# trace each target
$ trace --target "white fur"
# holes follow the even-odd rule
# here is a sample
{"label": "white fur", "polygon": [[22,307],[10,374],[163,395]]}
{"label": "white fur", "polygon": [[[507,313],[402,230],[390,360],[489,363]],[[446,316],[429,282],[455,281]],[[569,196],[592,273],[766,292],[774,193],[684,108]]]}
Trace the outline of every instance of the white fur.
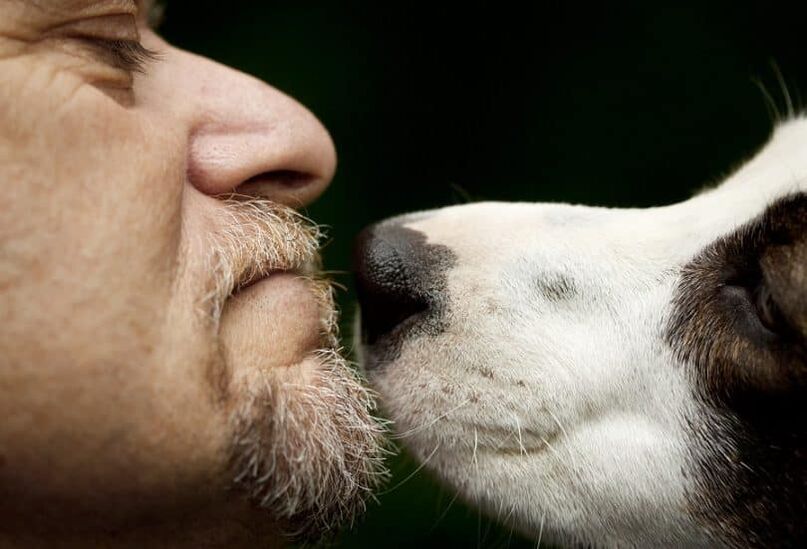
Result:
{"label": "white fur", "polygon": [[[687,421],[706,412],[694,395],[687,373],[662,342],[662,333],[681,268],[706,245],[759,214],[776,198],[807,189],[807,119],[798,119],[780,126],[765,149],[718,187],[671,206],[643,209],[610,209],[563,205],[512,203],[483,203],[447,208],[404,219],[404,226],[425,233],[429,244],[445,245],[457,255],[456,265],[447,272],[449,302],[444,334],[407,340],[396,363],[371,371],[371,378],[409,448],[465,497],[543,541],[649,546],[707,545],[713,542],[708,528],[694,520],[687,508],[686,492],[692,490],[688,447],[695,443],[687,430]],[[567,299],[549,299],[541,284],[570,280],[576,292]]]}

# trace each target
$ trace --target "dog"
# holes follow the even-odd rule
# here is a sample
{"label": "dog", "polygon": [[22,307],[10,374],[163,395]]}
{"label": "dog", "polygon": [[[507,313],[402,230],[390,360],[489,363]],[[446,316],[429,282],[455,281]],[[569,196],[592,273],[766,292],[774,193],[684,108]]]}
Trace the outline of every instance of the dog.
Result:
{"label": "dog", "polygon": [[807,547],[807,118],[796,117],[779,124],[764,149],[719,185],[675,205],[645,209],[612,209],[560,204],[476,203],[405,215],[370,226],[358,237],[354,258],[360,309],[359,358],[402,439],[414,456],[465,499],[539,542],[573,546]]}

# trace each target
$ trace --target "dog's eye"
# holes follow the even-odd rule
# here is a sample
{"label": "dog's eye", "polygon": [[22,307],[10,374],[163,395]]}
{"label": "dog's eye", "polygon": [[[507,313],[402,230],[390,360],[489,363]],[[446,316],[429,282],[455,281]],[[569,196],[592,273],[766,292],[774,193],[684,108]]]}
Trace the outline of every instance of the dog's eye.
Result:
{"label": "dog's eye", "polygon": [[759,319],[764,326],[772,332],[778,334],[782,333],[786,325],[784,318],[767,285],[764,282],[758,285],[754,293],[754,306]]}
{"label": "dog's eye", "polygon": [[745,267],[727,281],[725,295],[738,308],[734,311],[744,311],[747,316],[753,320],[749,325],[765,331],[767,336],[781,337],[788,333],[788,324],[772,292],[758,263],[754,261],[752,266]]}

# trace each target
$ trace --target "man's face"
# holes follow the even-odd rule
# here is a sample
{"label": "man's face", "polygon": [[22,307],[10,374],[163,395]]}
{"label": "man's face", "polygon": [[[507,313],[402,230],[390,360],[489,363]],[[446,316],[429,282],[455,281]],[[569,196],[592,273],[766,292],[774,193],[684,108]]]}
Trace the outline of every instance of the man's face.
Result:
{"label": "man's face", "polygon": [[148,5],[130,0],[0,0],[0,179],[6,188],[0,223],[0,507],[7,529],[34,516],[47,528],[50,521],[94,529],[189,514],[200,508],[237,508],[236,498],[246,495],[276,521],[298,529],[322,529],[360,509],[377,470],[379,430],[368,411],[372,401],[335,351],[334,314],[329,286],[317,278],[317,231],[292,211],[314,200],[327,187],[335,168],[335,152],[327,132],[308,111],[273,88],[237,72],[169,46],[147,27]]}

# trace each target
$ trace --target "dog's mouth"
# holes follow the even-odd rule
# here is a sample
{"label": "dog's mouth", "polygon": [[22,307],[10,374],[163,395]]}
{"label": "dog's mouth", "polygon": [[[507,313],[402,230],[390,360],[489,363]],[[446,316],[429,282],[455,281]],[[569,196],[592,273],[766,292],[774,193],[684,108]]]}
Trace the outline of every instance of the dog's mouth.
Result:
{"label": "dog's mouth", "polygon": [[358,272],[357,277],[357,290],[362,313],[361,332],[361,343],[366,346],[373,346],[386,340],[399,339],[422,319],[424,313],[428,311],[429,305],[427,300],[418,296],[397,291],[393,288],[388,288],[378,284],[376,280],[366,278],[366,272]]}

